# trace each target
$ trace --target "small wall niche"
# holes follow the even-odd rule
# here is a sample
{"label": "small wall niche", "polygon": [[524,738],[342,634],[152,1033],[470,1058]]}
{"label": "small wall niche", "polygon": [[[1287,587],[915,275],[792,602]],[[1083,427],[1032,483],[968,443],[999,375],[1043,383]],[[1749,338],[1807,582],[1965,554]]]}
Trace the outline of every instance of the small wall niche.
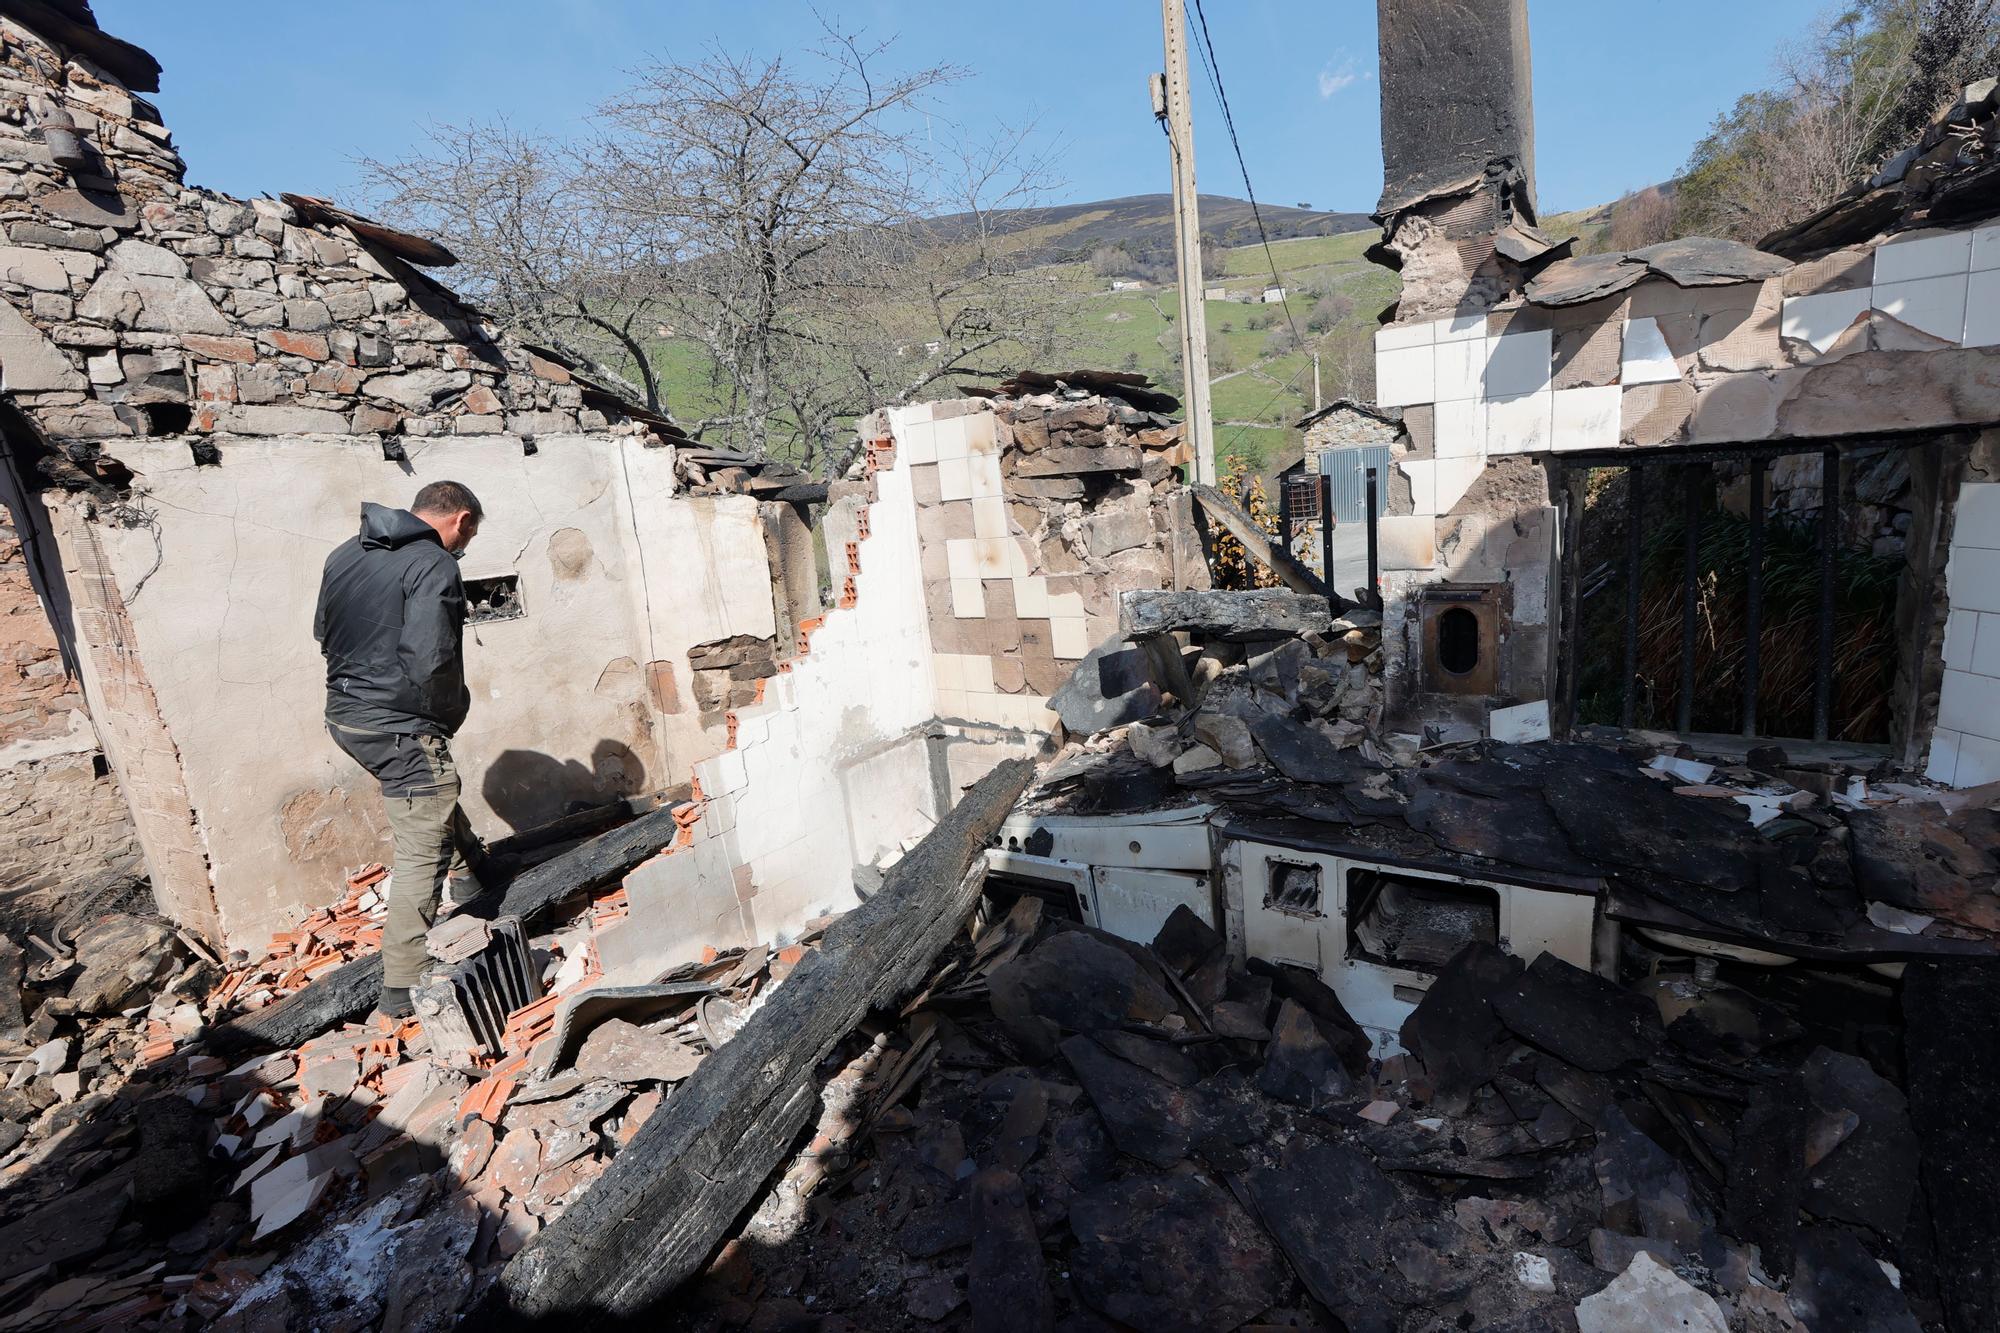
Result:
{"label": "small wall niche", "polygon": [[1426,692],[1465,695],[1487,695],[1495,692],[1499,679],[1499,632],[1503,611],[1500,585],[1443,585],[1422,589],[1420,607],[1422,630],[1422,687]]}
{"label": "small wall niche", "polygon": [[467,605],[467,624],[478,624],[522,618],[527,614],[521,596],[518,574],[508,574],[485,578],[466,579],[463,583]]}

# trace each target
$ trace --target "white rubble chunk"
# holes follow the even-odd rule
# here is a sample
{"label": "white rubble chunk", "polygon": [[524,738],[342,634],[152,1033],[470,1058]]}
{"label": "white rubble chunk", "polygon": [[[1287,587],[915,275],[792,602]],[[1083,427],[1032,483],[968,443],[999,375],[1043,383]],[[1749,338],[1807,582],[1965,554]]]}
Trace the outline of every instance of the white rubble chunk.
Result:
{"label": "white rubble chunk", "polygon": [[1575,1309],[1579,1333],[1708,1333],[1729,1333],[1727,1322],[1715,1299],[1697,1289],[1645,1251],[1639,1251],[1622,1274],[1603,1289],[1581,1301]]}

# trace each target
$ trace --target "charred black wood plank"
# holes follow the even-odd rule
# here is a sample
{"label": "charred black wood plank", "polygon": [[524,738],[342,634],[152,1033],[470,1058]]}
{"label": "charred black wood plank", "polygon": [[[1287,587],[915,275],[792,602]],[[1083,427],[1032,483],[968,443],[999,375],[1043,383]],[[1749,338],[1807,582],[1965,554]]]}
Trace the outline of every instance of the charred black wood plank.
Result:
{"label": "charred black wood plank", "polygon": [[816,1103],[814,1067],[871,1009],[893,1002],[913,990],[968,915],[983,882],[983,850],[1026,786],[1033,767],[1024,759],[997,765],[887,876],[879,892],[841,919],[734,1038],[709,1057],[644,1126],[597,1183],[510,1262],[472,1322],[518,1326],[558,1320],[607,1321],[637,1316],[696,1273],[788,1153]]}
{"label": "charred black wood plank", "polygon": [[1345,603],[1330,596],[1331,584],[1315,577],[1309,569],[1276,545],[1270,535],[1264,532],[1244,510],[1212,486],[1198,485],[1192,488],[1194,496],[1205,515],[1225,529],[1242,544],[1249,557],[1270,569],[1286,587],[1295,592],[1328,596],[1336,602],[1336,609],[1344,609]]}

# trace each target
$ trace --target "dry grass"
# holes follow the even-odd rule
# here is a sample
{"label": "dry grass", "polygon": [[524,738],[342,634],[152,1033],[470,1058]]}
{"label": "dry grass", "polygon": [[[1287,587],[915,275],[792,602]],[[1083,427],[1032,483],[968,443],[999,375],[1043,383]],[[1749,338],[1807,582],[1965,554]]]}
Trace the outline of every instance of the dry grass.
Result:
{"label": "dry grass", "polygon": [[[1818,537],[1812,525],[1772,521],[1766,526],[1757,731],[1765,736],[1798,737],[1812,735],[1819,589]],[[1837,552],[1831,736],[1853,742],[1886,742],[1890,723],[1889,694],[1896,666],[1893,611],[1899,561],[1845,548]],[[1706,513],[1697,562],[1692,730],[1731,733],[1741,730],[1747,619],[1747,521],[1729,512]],[[1677,517],[1650,530],[1643,549],[1639,624],[1636,726],[1672,729],[1677,721],[1680,695],[1684,560],[1683,527]],[[1622,580],[1612,579],[1586,615],[1579,711],[1584,721],[1616,723],[1622,703],[1624,596]]]}

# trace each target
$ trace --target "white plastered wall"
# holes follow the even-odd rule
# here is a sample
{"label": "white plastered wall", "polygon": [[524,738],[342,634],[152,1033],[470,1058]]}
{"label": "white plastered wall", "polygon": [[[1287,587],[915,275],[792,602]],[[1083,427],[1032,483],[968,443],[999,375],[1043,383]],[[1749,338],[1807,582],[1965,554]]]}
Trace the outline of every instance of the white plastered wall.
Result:
{"label": "white plastered wall", "polygon": [[[748,868],[755,936],[771,941],[795,933],[809,917],[854,906],[853,870],[925,831],[934,817],[926,768],[920,764],[886,765],[881,756],[901,745],[922,743],[910,734],[933,717],[929,640],[923,607],[915,513],[906,464],[877,473],[877,499],[869,508],[868,535],[860,539],[855,606],[832,610],[808,637],[808,651],[768,682],[763,701],[737,712],[737,747],[695,767],[705,795],[728,806],[703,815],[729,824],[734,863]],[[901,781],[848,783],[853,768]]]}
{"label": "white plastered wall", "polygon": [[[405,506],[421,484],[444,477],[463,481],[479,495],[487,517],[461,568],[467,579],[517,573],[526,616],[468,627],[465,642],[472,711],[453,748],[464,782],[463,803],[477,831],[488,839],[627,792],[668,787],[714,747],[689,708],[671,715],[655,709],[646,665],[665,660],[684,673],[686,647],[712,637],[772,631],[769,590],[748,497],[697,502],[673,497],[671,455],[623,436],[541,436],[532,455],[512,435],[408,442],[409,467],[383,459],[377,443],[336,437],[222,441],[220,465],[195,466],[185,440],[113,442],[106,448],[136,474],[136,507],[153,513],[157,527],[96,524],[183,772],[225,939],[251,949],[339,891],[339,872],[390,854],[374,785],[333,746],[323,730],[324,670],[311,627],[324,556],[356,530],[361,501]],[[688,587],[728,590],[705,606],[689,608]],[[745,556],[762,576],[755,596],[749,595]],[[711,579],[702,562],[713,557],[727,573]]]}

